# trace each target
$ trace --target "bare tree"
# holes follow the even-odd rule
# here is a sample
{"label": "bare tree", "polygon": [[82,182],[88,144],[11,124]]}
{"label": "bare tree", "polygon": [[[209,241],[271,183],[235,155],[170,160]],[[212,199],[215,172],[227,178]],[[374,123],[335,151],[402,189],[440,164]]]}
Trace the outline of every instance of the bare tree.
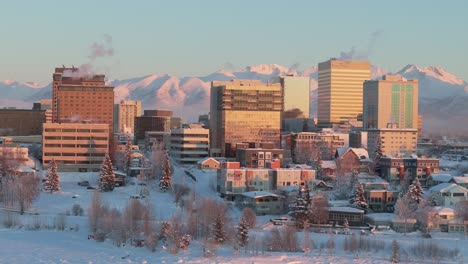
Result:
{"label": "bare tree", "polygon": [[312,197],[311,209],[311,213],[310,218],[312,223],[319,224],[320,226],[320,224],[328,222],[328,198],[326,194],[321,192]]}
{"label": "bare tree", "polygon": [[151,155],[152,170],[152,174],[149,175],[149,179],[155,179],[157,180],[161,178],[163,174],[163,170],[165,159],[166,152],[165,152],[164,148],[164,144],[161,142],[157,142],[153,144]]}
{"label": "bare tree", "polygon": [[29,208],[32,202],[38,197],[40,188],[40,181],[39,177],[35,175],[31,176],[27,175],[21,176],[10,176],[3,179],[2,185],[4,186],[3,190],[4,196],[4,201],[6,205],[14,207],[16,206],[19,207],[20,214],[24,214],[25,210]]}
{"label": "bare tree", "polygon": [[247,207],[242,210],[242,217],[245,218],[248,224],[249,228],[255,228],[256,224],[256,215],[253,209]]}
{"label": "bare tree", "polygon": [[91,203],[89,208],[88,209],[88,217],[89,225],[91,233],[96,234],[100,220],[103,215],[101,195],[100,194],[98,190],[94,191],[92,196],[91,199]]}
{"label": "bare tree", "polygon": [[455,213],[456,217],[464,221],[468,221],[468,200],[466,199],[464,199],[458,202],[457,202],[454,209],[455,209]]}
{"label": "bare tree", "polygon": [[399,198],[396,203],[395,206],[395,213],[399,219],[404,219],[405,223],[405,236],[407,232],[407,229],[408,219],[412,218],[414,214],[412,210],[409,205],[410,204],[410,200],[407,195],[403,195],[405,196]]}

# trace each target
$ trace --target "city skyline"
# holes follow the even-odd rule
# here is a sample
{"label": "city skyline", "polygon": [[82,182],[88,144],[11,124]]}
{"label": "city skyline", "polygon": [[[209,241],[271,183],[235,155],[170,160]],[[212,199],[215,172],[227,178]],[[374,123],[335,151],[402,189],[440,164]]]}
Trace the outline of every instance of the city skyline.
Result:
{"label": "city skyline", "polygon": [[[409,3],[401,1],[389,3],[360,2],[359,4],[335,1],[328,3],[309,1],[297,1],[292,4],[273,1],[222,3],[207,0],[200,3],[186,2],[183,7],[172,2],[157,1],[134,3],[120,1],[80,2],[80,4],[49,1],[30,3],[27,9],[17,2],[4,3],[2,7],[6,12],[0,19],[0,35],[5,36],[0,53],[0,80],[35,81],[49,84],[51,69],[58,65],[74,65],[92,64],[97,72],[101,72],[113,79],[122,79],[157,73],[166,73],[176,76],[202,76],[223,68],[242,68],[248,65],[275,63],[301,69],[313,66],[332,57],[347,57],[370,60],[372,64],[377,65],[390,71],[398,70],[407,64],[416,64],[420,66],[439,65],[464,79],[468,80],[462,48],[468,44],[468,37],[460,33],[468,20],[464,13],[468,4],[462,1],[452,1],[448,3],[414,1]],[[82,18],[69,16],[70,12],[74,14],[83,14]],[[15,27],[7,26],[15,20]],[[20,12],[21,20],[17,19]]]}

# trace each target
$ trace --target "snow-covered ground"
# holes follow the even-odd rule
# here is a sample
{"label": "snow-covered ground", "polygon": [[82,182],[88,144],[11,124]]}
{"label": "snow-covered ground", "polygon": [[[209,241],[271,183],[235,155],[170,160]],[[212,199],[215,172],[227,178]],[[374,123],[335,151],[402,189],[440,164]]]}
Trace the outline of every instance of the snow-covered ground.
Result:
{"label": "snow-covered ground", "polygon": [[[315,249],[308,253],[272,252],[262,250],[261,242],[274,227],[269,222],[270,216],[257,217],[257,227],[250,230],[250,245],[247,252],[234,250],[231,245],[211,246],[211,250],[216,252],[213,257],[205,257],[203,253],[206,244],[202,241],[193,241],[188,250],[181,250],[175,255],[160,246],[153,254],[146,247],[138,248],[128,245],[124,247],[115,247],[110,240],[100,243],[88,238],[89,234],[87,212],[93,191],[78,185],[79,181],[88,180],[93,187],[97,185],[98,173],[61,173],[61,192],[52,194],[42,193],[28,211],[34,214],[15,215],[19,224],[10,230],[2,226],[7,212],[0,209],[0,263],[344,263],[388,263],[391,256],[391,242],[395,239],[399,242],[401,259],[409,263],[433,263],[434,259],[425,259],[413,256],[412,249],[422,242],[427,243],[433,242],[446,249],[459,249],[455,257],[446,256],[442,257],[442,263],[463,263],[468,261],[468,239],[460,234],[434,233],[432,239],[425,239],[417,232],[405,235],[389,231],[379,232],[361,237],[356,229],[354,237],[376,244],[381,244],[383,248],[379,250],[363,250],[354,253],[344,250],[344,244],[353,236],[325,233],[309,233]],[[128,204],[131,195],[139,195],[141,188],[148,188],[150,192],[149,200],[153,204],[156,219],[165,221],[180,210],[175,204],[173,195],[169,193],[162,193],[154,186],[129,185],[115,188],[113,192],[101,193],[102,199],[108,206],[122,209]],[[174,166],[173,182],[184,184],[201,196],[220,199],[215,191],[216,173],[200,171],[194,168],[185,168]],[[58,214],[68,214],[74,204],[79,204],[84,210],[85,216],[66,216],[66,228],[63,232],[45,227],[53,226]],[[234,224],[238,221],[240,212],[233,208],[230,213]],[[335,248],[332,252],[328,250],[326,244],[331,239],[335,242]],[[186,175],[186,169],[197,178],[196,182]],[[30,229],[36,223],[40,223],[41,229],[35,231]],[[303,240],[304,232],[297,232],[299,241]],[[132,177],[133,182],[141,182]]]}

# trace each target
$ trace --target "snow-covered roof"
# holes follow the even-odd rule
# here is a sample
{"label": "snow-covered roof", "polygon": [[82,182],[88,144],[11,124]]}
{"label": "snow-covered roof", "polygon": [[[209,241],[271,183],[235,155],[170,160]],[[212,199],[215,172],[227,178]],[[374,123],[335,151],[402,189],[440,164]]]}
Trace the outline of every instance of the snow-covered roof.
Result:
{"label": "snow-covered roof", "polygon": [[376,221],[390,221],[394,219],[395,218],[395,214],[391,213],[369,213],[371,214],[366,214],[366,217],[369,219]]}
{"label": "snow-covered roof", "polygon": [[343,156],[343,155],[349,151],[352,151],[360,160],[369,159],[369,155],[367,149],[363,148],[351,148],[341,147],[336,149],[339,157]]}
{"label": "snow-covered roof", "polygon": [[17,171],[20,172],[24,172],[26,173],[31,172],[35,172],[35,170],[28,166],[20,165],[19,167],[18,165]]}
{"label": "snow-covered roof", "polygon": [[312,169],[312,167],[306,164],[288,164],[287,168],[288,166],[288,168],[297,169]]}
{"label": "snow-covered roof", "polygon": [[456,176],[452,178],[454,179],[453,180],[458,184],[468,184],[468,177],[464,176]]}
{"label": "snow-covered roof", "polygon": [[241,194],[241,195],[252,198],[272,197],[281,197],[281,196],[270,192],[262,191],[248,191],[250,192],[245,192]]}
{"label": "snow-covered roof", "polygon": [[336,162],[332,160],[331,161],[327,160],[323,160],[325,161],[322,161],[322,168],[336,169]]}
{"label": "snow-covered roof", "polygon": [[395,217],[392,221],[392,222],[399,223],[404,223],[406,222],[410,224],[414,224],[418,221],[416,219],[410,218],[406,219],[406,220],[402,218]]}
{"label": "snow-covered roof", "polygon": [[454,209],[449,207],[437,206],[436,206],[430,211],[436,214],[443,215],[454,215]]}
{"label": "snow-covered roof", "polygon": [[433,181],[442,182],[449,182],[452,178],[453,176],[449,174],[434,174],[429,177],[431,177]]}
{"label": "snow-covered roof", "polygon": [[208,157],[204,158],[198,161],[197,164],[202,164],[208,160],[213,160],[219,163],[219,161],[212,157]]}
{"label": "snow-covered roof", "polygon": [[430,191],[437,192],[447,192],[452,191],[457,189],[462,191],[466,193],[468,192],[468,190],[463,187],[456,184],[450,183],[442,183],[430,188]]}
{"label": "snow-covered roof", "polygon": [[338,212],[357,213],[364,213],[364,211],[362,210],[350,207],[329,207],[328,209],[329,211]]}

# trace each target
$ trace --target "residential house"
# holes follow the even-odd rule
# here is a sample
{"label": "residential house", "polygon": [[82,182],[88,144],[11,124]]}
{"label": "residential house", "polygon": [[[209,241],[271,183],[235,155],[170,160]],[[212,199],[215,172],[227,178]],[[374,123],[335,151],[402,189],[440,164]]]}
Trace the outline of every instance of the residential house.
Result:
{"label": "residential house", "polygon": [[369,172],[370,163],[373,162],[369,159],[369,155],[367,150],[363,148],[337,148],[335,155],[336,167],[337,175],[348,175],[354,172]]}
{"label": "residential house", "polygon": [[273,193],[262,191],[250,191],[242,193],[236,203],[239,207],[243,208],[248,207],[253,209],[257,215],[284,214],[285,210],[283,201],[284,197]]}
{"label": "residential house", "polygon": [[431,158],[419,158],[416,156],[411,157],[381,157],[379,161],[381,172],[381,177],[386,180],[394,186],[399,185],[401,180],[406,176],[411,182],[417,176],[422,185],[425,186],[428,178],[431,174],[439,174],[439,159]]}
{"label": "residential house", "polygon": [[464,199],[468,199],[468,190],[465,188],[456,184],[450,183],[442,183],[430,188],[430,192],[435,199],[437,204],[443,206],[453,206],[458,202]]}

